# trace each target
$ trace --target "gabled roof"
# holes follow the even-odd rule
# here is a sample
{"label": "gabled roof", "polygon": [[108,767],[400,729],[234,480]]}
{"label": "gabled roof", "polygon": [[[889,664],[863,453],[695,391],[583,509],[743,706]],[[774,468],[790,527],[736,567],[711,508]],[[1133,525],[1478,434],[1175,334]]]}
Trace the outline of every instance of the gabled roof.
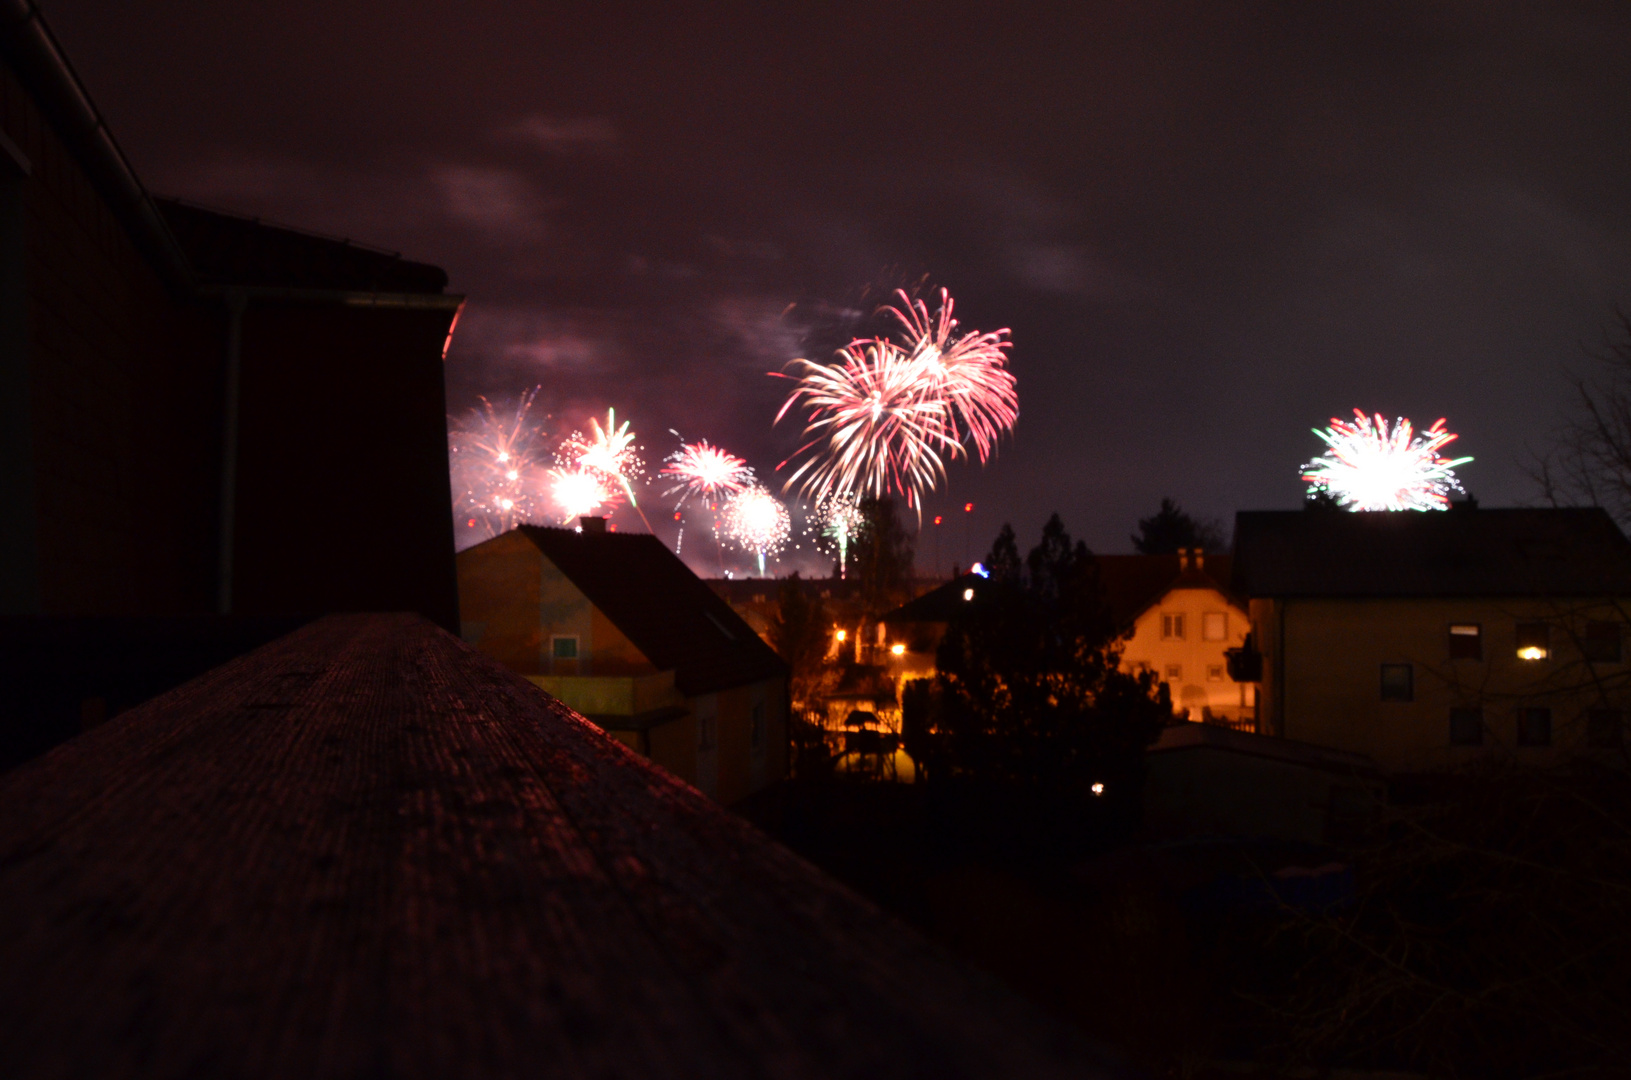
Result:
{"label": "gabled roof", "polygon": [[[1174,588],[1194,587],[1215,589],[1227,595],[1231,559],[1227,556],[1205,556],[1202,569],[1182,566],[1178,554],[1163,555],[1096,555],[1106,603],[1117,626],[1127,626]],[[964,593],[972,588],[976,600],[988,583],[984,577],[967,573],[947,582],[884,616],[883,621],[893,623],[948,622],[968,604]]]}
{"label": "gabled roof", "polygon": [[1128,626],[1175,588],[1210,588],[1228,596],[1232,559],[1227,555],[1204,555],[1198,569],[1191,564],[1186,566],[1177,553],[1156,555],[1097,555],[1106,602],[1117,625]]}
{"label": "gabled roof", "polygon": [[786,663],[728,605],[658,539],[648,534],[582,532],[525,525],[518,528],[659,670],[675,670],[675,684],[682,694],[690,696],[788,675]]}
{"label": "gabled roof", "polygon": [[154,201],[201,284],[261,288],[290,288],[352,292],[441,294],[447,285],[447,274],[436,266],[405,260],[398,254],[207,209],[173,199],[158,198]]}
{"label": "gabled roof", "polygon": [[1243,512],[1236,516],[1233,585],[1235,592],[1251,597],[1582,596],[1631,595],[1631,543],[1601,508],[1455,509],[1442,512],[1346,512],[1326,510]]}

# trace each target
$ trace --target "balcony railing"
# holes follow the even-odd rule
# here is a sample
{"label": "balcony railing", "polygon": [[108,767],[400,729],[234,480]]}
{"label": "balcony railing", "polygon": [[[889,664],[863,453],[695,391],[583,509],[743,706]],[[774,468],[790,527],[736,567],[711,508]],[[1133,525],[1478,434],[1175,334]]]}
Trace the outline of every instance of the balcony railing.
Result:
{"label": "balcony railing", "polygon": [[692,790],[606,737],[548,696],[423,620],[410,616],[337,616],[319,621],[117,717],[0,778],[0,1054],[7,1078],[55,1076],[416,1077],[547,1075],[553,1077],[1108,1076],[1090,1047]]}

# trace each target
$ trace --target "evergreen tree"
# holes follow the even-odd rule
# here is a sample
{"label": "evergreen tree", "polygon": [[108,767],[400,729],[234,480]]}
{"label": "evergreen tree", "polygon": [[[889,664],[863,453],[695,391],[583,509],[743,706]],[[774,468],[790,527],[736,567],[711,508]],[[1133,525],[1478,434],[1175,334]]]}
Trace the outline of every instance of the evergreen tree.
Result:
{"label": "evergreen tree", "polygon": [[1138,534],[1129,537],[1138,554],[1172,554],[1183,548],[1200,548],[1209,552],[1223,551],[1226,547],[1221,526],[1217,521],[1200,521],[1188,514],[1171,498],[1163,498],[1158,512],[1150,517],[1138,520]]}

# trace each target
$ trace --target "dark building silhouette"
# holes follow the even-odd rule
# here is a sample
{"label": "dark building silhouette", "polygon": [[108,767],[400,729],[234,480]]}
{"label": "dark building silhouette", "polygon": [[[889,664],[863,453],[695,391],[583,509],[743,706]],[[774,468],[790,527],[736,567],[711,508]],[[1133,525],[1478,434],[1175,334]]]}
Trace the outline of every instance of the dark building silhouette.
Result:
{"label": "dark building silhouette", "polygon": [[[0,507],[0,606],[8,670],[56,670],[52,690],[34,689],[72,715],[100,715],[83,688],[130,664],[107,651],[119,640],[150,654],[155,641],[190,642],[173,662],[149,656],[148,666],[183,673],[257,639],[245,626],[275,627],[324,612],[406,610],[457,630],[457,598],[446,452],[442,359],[463,299],[445,292],[445,272],[389,253],[150,196],[135,175],[32,2],[0,0]],[[212,629],[205,617],[233,616],[236,629]],[[0,706],[15,726],[20,692]],[[173,620],[148,634],[139,619]]]}

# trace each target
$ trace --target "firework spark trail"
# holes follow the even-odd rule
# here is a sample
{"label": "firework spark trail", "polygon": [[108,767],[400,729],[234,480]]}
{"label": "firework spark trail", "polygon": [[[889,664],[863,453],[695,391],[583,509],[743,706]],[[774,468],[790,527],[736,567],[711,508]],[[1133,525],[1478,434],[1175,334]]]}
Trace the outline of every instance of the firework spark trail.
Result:
{"label": "firework spark trail", "polygon": [[[607,424],[603,429],[593,417],[589,422],[592,433],[589,437],[576,430],[563,441],[556,453],[558,468],[555,475],[562,477],[573,473],[595,475],[606,489],[619,489],[639,515],[649,533],[652,529],[637,501],[632,484],[644,471],[644,463],[640,456],[627,420],[619,427],[615,420],[615,409],[608,408]],[[582,480],[573,481],[574,490],[585,489]]]}
{"label": "firework spark trail", "polygon": [[536,387],[520,399],[512,414],[500,411],[486,398],[461,421],[454,421],[449,438],[450,470],[456,508],[469,527],[483,526],[489,536],[495,536],[525,522],[541,520],[546,516],[546,467],[543,461],[542,426],[529,420],[529,413],[540,387]]}
{"label": "firework spark trail", "polygon": [[1473,460],[1470,456],[1451,460],[1438,452],[1458,436],[1445,430],[1443,417],[1418,435],[1408,419],[1398,418],[1391,429],[1380,413],[1373,417],[1356,408],[1354,422],[1332,418],[1329,429],[1313,431],[1328,447],[1326,453],[1302,466],[1302,479],[1309,484],[1309,494],[1328,493],[1342,506],[1354,511],[1447,510],[1450,491],[1463,491],[1452,470]]}
{"label": "firework spark trail", "polygon": [[986,333],[957,333],[958,322],[953,316],[954,302],[945,288],[940,289],[940,306],[932,318],[924,301],[910,299],[904,290],[896,290],[902,306],[886,308],[899,323],[904,334],[902,345],[921,378],[928,384],[927,392],[945,399],[950,415],[949,424],[954,438],[971,440],[982,464],[988,459],[1002,433],[1012,430],[1018,416],[1017,384],[1013,374],[1007,370],[1008,328]]}
{"label": "firework spark trail", "polygon": [[755,485],[733,495],[725,504],[722,521],[726,535],[739,546],[756,553],[761,578],[766,575],[766,557],[780,551],[791,536],[791,519],[786,507],[763,487]]}
{"label": "firework spark trail", "polygon": [[661,469],[659,475],[671,477],[679,482],[665,492],[666,496],[682,492],[680,504],[689,496],[710,499],[736,494],[754,483],[753,471],[743,459],[734,456],[704,439],[694,444],[682,443],[681,448],[666,459],[670,463]]}
{"label": "firework spark trail", "polygon": [[841,579],[847,576],[847,551],[850,541],[857,533],[864,519],[860,511],[857,498],[853,493],[835,492],[818,501],[815,508],[815,515],[821,537],[830,543],[837,552]]}
{"label": "firework spark trail", "polygon": [[909,505],[920,510],[922,493],[945,477],[945,460],[965,453],[949,416],[946,399],[928,393],[918,364],[897,346],[882,341],[856,342],[838,351],[838,364],[822,365],[801,359],[789,365],[803,370],[795,388],[776,416],[778,422],[798,402],[810,412],[804,433],[810,439],[794,453],[811,455],[790,474],[785,487],[796,485],[817,499],[839,491],[883,497],[894,490],[906,496]]}

